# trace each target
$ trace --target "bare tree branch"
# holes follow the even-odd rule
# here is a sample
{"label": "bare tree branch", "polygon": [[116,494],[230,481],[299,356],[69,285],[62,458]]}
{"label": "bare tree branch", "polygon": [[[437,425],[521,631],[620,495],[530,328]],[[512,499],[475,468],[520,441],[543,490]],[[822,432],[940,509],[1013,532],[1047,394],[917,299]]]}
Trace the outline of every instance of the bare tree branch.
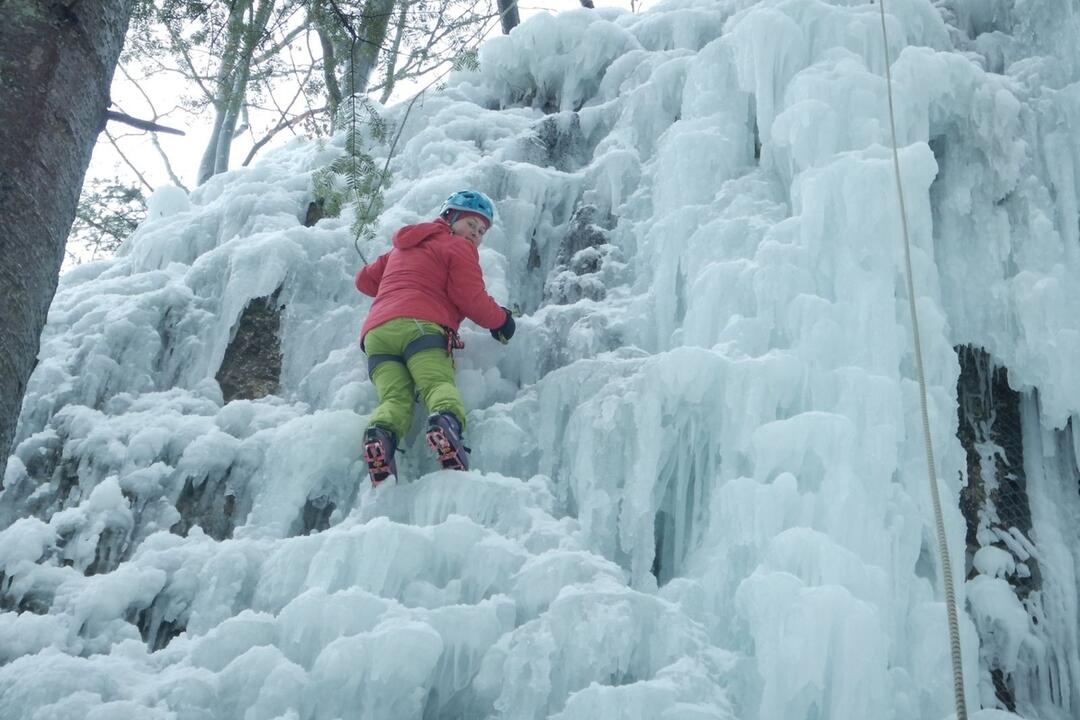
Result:
{"label": "bare tree branch", "polygon": [[288,33],[279,41],[258,56],[252,59],[252,64],[257,65],[261,64],[273,58],[278,53],[289,45],[299,36],[303,33],[309,30],[307,22],[296,27]]}
{"label": "bare tree branch", "polygon": [[151,133],[151,140],[161,157],[167,173],[174,185],[183,189],[188,193],[189,190],[175,172],[167,155],[161,145],[158,137],[156,133]]}
{"label": "bare tree branch", "polygon": [[[174,184],[186,191],[188,190],[176,174],[166,153],[161,145],[157,132],[151,131],[151,140],[162,160],[167,173]],[[161,116],[156,109],[152,100],[145,91],[140,82],[131,76],[126,67],[121,64],[117,67],[127,80],[138,90],[153,113],[155,122]],[[174,105],[174,110],[177,109]]]}
{"label": "bare tree branch", "polygon": [[200,88],[208,100],[212,101],[214,97],[214,93],[207,87],[203,81],[203,75],[197,71],[184,43],[182,39],[176,34],[175,29],[166,23],[167,28],[173,43],[173,47],[181,56],[190,71],[189,79],[193,80]]}
{"label": "bare tree branch", "polygon": [[104,133],[109,139],[117,153],[133,172],[139,180],[150,192],[154,192],[154,187],[150,184],[139,170],[123,152],[120,148],[118,142],[106,128]]}
{"label": "bare tree branch", "polygon": [[151,121],[138,119],[118,111],[108,110],[106,113],[106,120],[118,122],[143,130],[154,132],[161,132],[183,136],[187,133],[177,129],[161,125]]}
{"label": "bare tree branch", "polygon": [[243,166],[247,166],[251,161],[259,150],[263,147],[279,132],[286,129],[290,129],[294,125],[306,119],[316,116],[321,113],[325,112],[329,109],[326,106],[312,109],[306,112],[288,119],[284,119],[264,135],[253,147],[249,152],[242,164]]}

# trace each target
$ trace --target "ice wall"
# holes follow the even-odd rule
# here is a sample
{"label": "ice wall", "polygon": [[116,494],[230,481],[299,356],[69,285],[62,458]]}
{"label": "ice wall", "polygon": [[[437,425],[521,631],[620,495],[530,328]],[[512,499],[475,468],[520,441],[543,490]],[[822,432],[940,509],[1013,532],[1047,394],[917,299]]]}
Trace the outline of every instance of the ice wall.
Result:
{"label": "ice wall", "polygon": [[[16,717],[307,718],[947,718],[952,711],[952,679],[914,376],[878,4],[808,0],[675,0],[638,16],[605,8],[538,17],[483,46],[479,72],[461,73],[419,105],[385,110],[404,133],[370,258],[385,250],[396,226],[428,217],[451,191],[472,185],[495,197],[498,218],[480,253],[490,291],[524,312],[506,349],[468,324],[458,366],[478,471],[436,473],[413,433],[398,466],[409,482],[372,493],[364,481],[357,442],[376,398],[354,338],[369,302],[351,287],[358,261],[346,218],[302,227],[313,172],[338,157],[344,142],[294,141],[252,167],[218,176],[190,195],[166,190],[118,257],[78,268],[61,281],[0,493],[0,704]],[[934,441],[962,610],[967,702],[977,718],[1072,718],[1080,707],[1080,659],[1076,645],[1080,372],[1071,360],[1080,341],[1077,160],[1070,138],[1079,112],[1076,11],[1048,2],[890,0],[886,18]],[[960,496],[971,467],[958,435],[958,345],[985,347],[1022,396],[1031,529],[1006,547],[991,534],[968,559]],[[246,304],[270,296],[280,307],[280,395],[225,403],[215,376]],[[1043,585],[1025,598],[1010,583],[1024,554],[1037,558]]]}

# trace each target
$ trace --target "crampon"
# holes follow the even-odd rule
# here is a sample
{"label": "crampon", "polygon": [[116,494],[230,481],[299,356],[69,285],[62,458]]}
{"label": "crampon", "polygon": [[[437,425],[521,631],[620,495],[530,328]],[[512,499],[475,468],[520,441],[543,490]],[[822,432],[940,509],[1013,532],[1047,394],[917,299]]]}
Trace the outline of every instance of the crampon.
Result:
{"label": "crampon", "polygon": [[444,469],[467,470],[469,466],[469,457],[470,449],[464,445],[458,420],[449,411],[432,414],[428,419],[428,427],[426,435],[427,443],[436,454],[438,462]]}
{"label": "crampon", "polygon": [[392,475],[396,477],[397,471],[394,455],[396,448],[396,441],[392,433],[379,427],[370,427],[365,433],[364,455],[368,468],[372,487],[376,487]]}

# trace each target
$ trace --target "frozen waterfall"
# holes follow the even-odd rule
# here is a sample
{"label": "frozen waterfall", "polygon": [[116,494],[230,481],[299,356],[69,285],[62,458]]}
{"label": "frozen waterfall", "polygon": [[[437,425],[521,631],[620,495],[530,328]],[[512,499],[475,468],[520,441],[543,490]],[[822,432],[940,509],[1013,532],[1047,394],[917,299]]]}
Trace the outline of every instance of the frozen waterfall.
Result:
{"label": "frozen waterfall", "polygon": [[[945,720],[954,708],[940,563],[927,484],[892,160],[879,5],[850,0],[672,0],[639,15],[604,8],[538,16],[482,47],[480,70],[460,73],[413,108],[385,107],[385,120],[404,131],[369,258],[383,252],[397,226],[429,218],[449,193],[469,185],[495,198],[498,218],[480,251],[490,292],[523,313],[507,348],[468,323],[456,373],[468,407],[475,471],[437,471],[414,431],[398,464],[407,482],[371,492],[361,463],[360,436],[376,399],[356,337],[369,303],[351,284],[359,262],[347,214],[305,225],[314,174],[343,153],[344,138],[292,141],[251,167],[216,176],[190,194],[165,188],[117,257],[80,266],[61,278],[0,490],[0,716],[7,720],[534,720]],[[1080,9],[1059,0],[888,0],[887,28],[934,440],[961,613],[966,702],[973,719],[1080,717],[1080,50]],[[240,342],[265,362],[247,367]]]}

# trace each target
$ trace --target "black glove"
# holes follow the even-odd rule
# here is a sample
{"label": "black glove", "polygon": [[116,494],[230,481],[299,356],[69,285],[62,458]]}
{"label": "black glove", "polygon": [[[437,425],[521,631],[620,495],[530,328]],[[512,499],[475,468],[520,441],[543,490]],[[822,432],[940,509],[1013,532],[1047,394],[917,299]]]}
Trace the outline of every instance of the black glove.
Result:
{"label": "black glove", "polygon": [[500,327],[490,330],[491,337],[506,345],[513,336],[515,332],[515,323],[511,311],[504,307],[503,308],[506,318],[504,322]]}

